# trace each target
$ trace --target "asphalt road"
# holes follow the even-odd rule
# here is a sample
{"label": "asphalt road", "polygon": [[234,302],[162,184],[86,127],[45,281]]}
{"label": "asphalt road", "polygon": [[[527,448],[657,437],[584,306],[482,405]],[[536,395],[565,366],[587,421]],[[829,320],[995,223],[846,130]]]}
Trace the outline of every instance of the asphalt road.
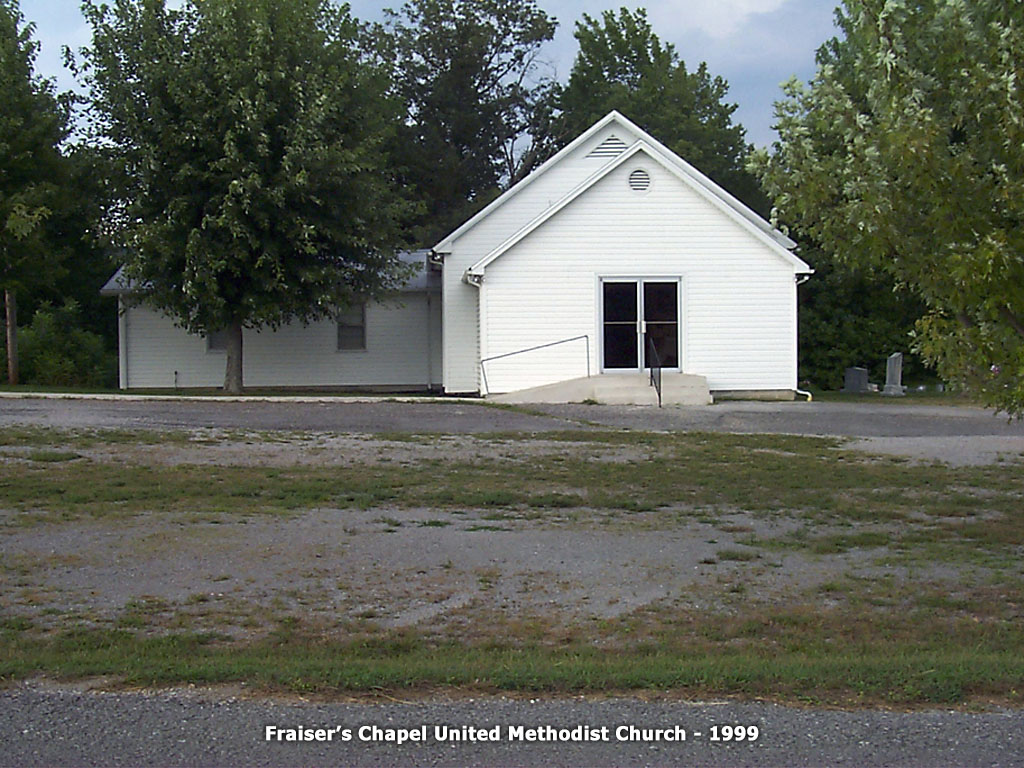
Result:
{"label": "asphalt road", "polygon": [[[438,699],[412,703],[310,703],[241,699],[190,690],[152,693],[98,693],[29,685],[0,692],[0,764],[8,766],[271,766],[337,765],[354,766],[735,766],[1024,766],[1024,713],[1007,710],[975,715],[956,712],[815,711],[760,703],[647,701],[632,699],[582,700]],[[329,742],[266,741],[267,725],[285,729],[349,729],[351,741],[342,741],[343,730],[335,731]],[[491,732],[497,726],[499,741],[446,741],[434,726],[445,726],[462,734],[466,726]],[[608,740],[526,741],[527,735],[509,731],[515,726],[538,730],[536,736],[559,739],[558,730],[585,727],[589,737]],[[757,740],[740,743],[713,740],[713,726],[728,726],[757,727]],[[421,738],[401,744],[385,741],[387,730],[426,728]],[[675,736],[683,729],[686,741],[653,740],[656,728]],[[378,740],[360,740],[360,727],[379,727]],[[618,736],[630,737],[629,726],[639,730],[638,741],[618,741]]]}
{"label": "asphalt road", "polygon": [[542,431],[567,428],[566,422],[556,417],[536,416],[470,402],[364,402],[338,398],[318,402],[171,400],[60,399],[37,398],[14,399],[0,398],[0,424],[30,424],[39,426],[101,428],[160,429],[214,428],[233,429],[375,433],[386,432],[441,432],[457,434],[509,431]]}
{"label": "asphalt road", "polygon": [[1011,422],[1006,417],[981,408],[945,406],[927,406],[879,397],[879,402],[778,402],[728,401],[710,406],[661,408],[629,406],[592,406],[576,404],[535,406],[541,411],[560,418],[588,420],[602,425],[638,429],[723,432],[736,433],[776,433],[862,437],[944,437],[979,436],[1024,437],[1024,422]]}
{"label": "asphalt road", "polygon": [[979,408],[907,405],[889,400],[874,403],[784,402],[725,402],[711,406],[663,409],[639,406],[543,405],[530,408],[533,413],[492,407],[467,401],[365,402],[336,398],[321,402],[220,401],[9,398],[0,396],[0,425],[32,424],[41,426],[164,429],[205,427],[231,429],[325,431],[336,432],[438,432],[464,434],[504,431],[535,432],[570,428],[588,424],[639,429],[835,435],[858,437],[904,437],[983,436],[1024,438],[1024,422],[1010,422],[1004,417]]}

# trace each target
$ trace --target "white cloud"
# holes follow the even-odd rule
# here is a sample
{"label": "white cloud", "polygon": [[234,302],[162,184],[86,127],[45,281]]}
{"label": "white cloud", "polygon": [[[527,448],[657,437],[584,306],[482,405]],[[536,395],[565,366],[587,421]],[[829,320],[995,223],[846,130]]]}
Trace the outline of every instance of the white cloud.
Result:
{"label": "white cloud", "polygon": [[653,26],[665,37],[672,37],[667,31],[684,32],[701,32],[716,40],[724,40],[733,36],[756,15],[775,12],[787,4],[788,0],[667,0],[648,5],[648,14]]}

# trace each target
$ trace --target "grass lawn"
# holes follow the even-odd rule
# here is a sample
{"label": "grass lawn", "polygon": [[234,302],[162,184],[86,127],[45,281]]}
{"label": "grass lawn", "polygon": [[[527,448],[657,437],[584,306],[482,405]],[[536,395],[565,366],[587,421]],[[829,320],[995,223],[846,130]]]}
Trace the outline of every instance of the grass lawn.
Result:
{"label": "grass lawn", "polygon": [[[382,436],[378,447],[341,463],[262,463],[236,457],[282,446],[287,454],[323,450],[311,436],[13,428],[0,431],[1,585],[8,596],[0,613],[0,678],[11,680],[41,674],[67,678],[109,675],[131,684],[244,681],[267,689],[323,692],[448,687],[478,690],[575,691],[667,690],[687,695],[727,694],[843,704],[968,704],[975,701],[1024,702],[1024,474],[1017,462],[970,468],[923,464],[848,451],[837,439],[765,435],[681,434],[605,431],[477,436],[471,454],[453,452],[441,436]],[[12,542],[57,539],[67,531],[88,536],[171,516],[183,536],[211,522],[298,521],[323,508],[379,521],[376,530],[351,536],[397,537],[418,530],[449,536],[579,532],[578,536],[699,536],[711,553],[700,562],[710,576],[692,582],[691,594],[666,595],[607,616],[575,610],[513,610],[496,598],[506,577],[500,565],[471,573],[473,598],[439,622],[390,627],[364,605],[289,600],[287,583],[272,595],[221,600],[200,594],[160,600],[139,596],[112,610],[68,605],[78,560],[26,556]],[[351,563],[327,559],[314,564],[324,580],[340,581]],[[428,566],[418,572],[438,582],[459,571],[458,561]],[[829,574],[809,583],[789,567]],[[552,594],[571,593],[576,586],[549,584]],[[397,567],[370,563],[370,572]]]}

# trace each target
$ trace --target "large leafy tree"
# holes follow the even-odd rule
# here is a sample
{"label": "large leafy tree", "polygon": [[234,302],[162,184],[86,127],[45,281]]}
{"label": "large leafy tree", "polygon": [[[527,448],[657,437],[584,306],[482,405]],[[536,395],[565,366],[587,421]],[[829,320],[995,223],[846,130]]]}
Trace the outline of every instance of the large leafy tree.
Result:
{"label": "large leafy tree", "polygon": [[52,212],[43,225],[49,265],[44,283],[30,287],[19,302],[20,309],[27,313],[26,318],[45,305],[60,306],[70,299],[76,303],[83,329],[101,335],[110,350],[116,350],[117,336],[117,317],[111,310],[110,299],[100,295],[99,290],[119,264],[114,258],[103,224],[112,190],[109,180],[114,174],[107,153],[81,144],[70,146],[66,143],[63,149],[63,170],[60,186],[53,196]]}
{"label": "large leafy tree", "polygon": [[390,11],[386,25],[377,32],[380,57],[394,61],[396,91],[407,112],[396,141],[394,155],[407,190],[423,207],[413,236],[422,244],[431,245],[496,196],[502,188],[513,183],[534,168],[546,135],[544,128],[545,106],[553,84],[538,64],[539,49],[554,35],[555,22],[531,0],[408,0],[399,11]]}
{"label": "large leafy tree", "polygon": [[18,315],[21,320],[18,336],[19,379],[30,384],[53,384],[83,386],[108,386],[116,382],[117,317],[111,310],[110,300],[100,295],[99,290],[116,266],[102,229],[110,170],[104,154],[86,147],[64,145],[59,186],[55,185],[48,200],[51,211],[34,234],[33,240],[45,246],[45,267],[39,274],[39,279],[28,280],[18,296]]}
{"label": "large leafy tree", "polygon": [[93,45],[82,54],[99,132],[115,148],[125,169],[119,221],[127,252],[126,272],[139,286],[141,298],[171,315],[183,327],[196,334],[227,331],[226,391],[242,388],[242,330],[324,318],[356,300],[376,297],[396,287],[405,274],[395,254],[403,206],[397,199],[382,148],[397,112],[386,97],[387,79],[359,50],[360,29],[346,7],[322,0],[186,0],[180,10],[168,9],[163,0],[116,0],[113,5],[87,0],[83,8],[93,28]]}
{"label": "large leafy tree", "polygon": [[979,392],[989,403],[1014,415],[1024,412],[1024,225],[1024,136],[1024,5],[996,0],[845,0],[837,16],[844,38],[830,41],[818,51],[818,72],[810,84],[789,83],[786,99],[777,106],[779,140],[772,155],[761,154],[755,162],[782,218],[807,232],[836,258],[880,270],[920,295],[928,309],[917,325],[917,347],[946,379]]}
{"label": "large leafy tree", "polygon": [[25,23],[16,0],[0,0],[0,159],[0,287],[4,291],[6,331],[8,380],[12,385],[18,383],[17,324],[17,293],[42,281],[55,265],[56,259],[46,246],[44,223],[52,212],[53,202],[63,171],[63,161],[59,147],[66,134],[67,115],[66,102],[56,99],[52,84],[35,76],[33,70],[39,44],[32,40],[33,25]]}
{"label": "large leafy tree", "polygon": [[586,14],[576,23],[575,36],[580,46],[568,82],[555,99],[559,113],[554,129],[560,144],[565,144],[613,109],[620,111],[675,152],[759,212],[767,213],[767,202],[753,176],[744,168],[752,147],[745,141],[745,129],[731,120],[736,106],[725,101],[729,86],[723,78],[711,75],[703,62],[693,71],[689,71],[672,44],[662,42],[652,29],[644,9],[632,11],[626,8],[604,11],[598,19]]}

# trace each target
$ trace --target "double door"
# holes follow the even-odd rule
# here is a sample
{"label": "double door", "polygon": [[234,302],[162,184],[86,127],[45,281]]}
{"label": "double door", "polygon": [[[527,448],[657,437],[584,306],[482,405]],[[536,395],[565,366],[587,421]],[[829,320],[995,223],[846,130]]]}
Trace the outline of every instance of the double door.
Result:
{"label": "double door", "polygon": [[603,370],[637,370],[650,368],[654,364],[653,347],[661,367],[679,369],[679,281],[635,279],[625,280],[614,279],[601,281]]}

